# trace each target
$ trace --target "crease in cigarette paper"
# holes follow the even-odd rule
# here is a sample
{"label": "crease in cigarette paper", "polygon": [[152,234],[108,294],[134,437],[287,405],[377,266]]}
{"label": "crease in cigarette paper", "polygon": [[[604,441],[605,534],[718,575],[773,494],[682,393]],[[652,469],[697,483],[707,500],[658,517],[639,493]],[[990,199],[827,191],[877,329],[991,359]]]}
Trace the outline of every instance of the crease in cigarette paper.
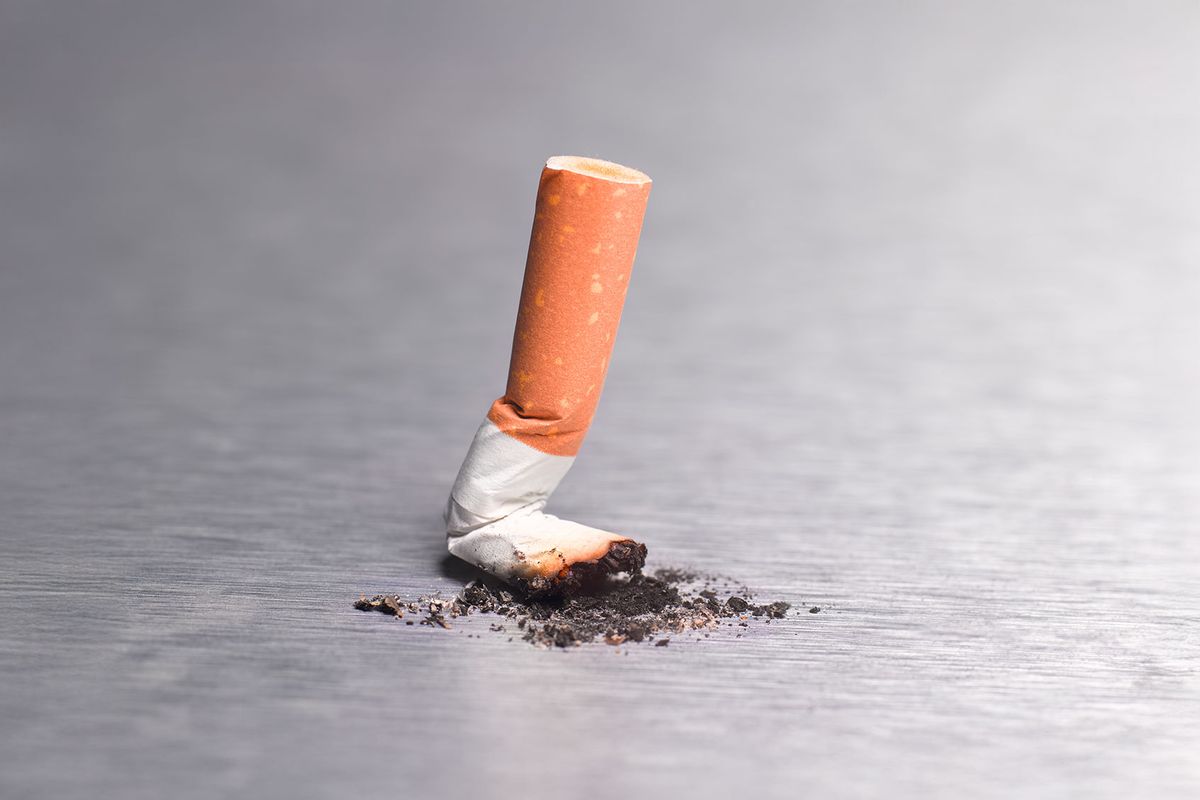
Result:
{"label": "crease in cigarette paper", "polygon": [[486,420],[477,432],[455,482],[444,513],[450,553],[506,580],[556,572],[564,566],[601,557],[604,549],[596,551],[596,542],[607,544],[627,538],[542,512],[548,499],[574,462],[575,456],[547,455],[503,433],[491,422]]}

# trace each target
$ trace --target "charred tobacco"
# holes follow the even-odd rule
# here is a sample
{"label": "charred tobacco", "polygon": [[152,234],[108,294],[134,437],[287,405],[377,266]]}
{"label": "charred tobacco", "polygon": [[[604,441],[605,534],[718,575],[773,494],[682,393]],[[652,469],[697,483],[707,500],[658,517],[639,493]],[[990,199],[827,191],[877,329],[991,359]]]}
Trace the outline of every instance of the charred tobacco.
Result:
{"label": "charred tobacco", "polygon": [[517,635],[524,641],[538,646],[566,648],[599,641],[610,645],[654,641],[656,647],[667,647],[669,635],[714,630],[723,623],[747,628],[751,618],[779,619],[785,617],[790,605],[780,601],[756,605],[748,589],[727,579],[676,569],[661,569],[653,575],[589,576],[573,586],[571,592],[516,591],[488,580],[473,580],[451,599],[431,595],[406,604],[397,595],[362,596],[353,606],[364,611],[376,611],[402,618],[405,612],[427,612],[419,624],[450,629],[449,619],[474,613],[496,614],[515,624],[515,631],[503,624],[489,625],[491,632]]}

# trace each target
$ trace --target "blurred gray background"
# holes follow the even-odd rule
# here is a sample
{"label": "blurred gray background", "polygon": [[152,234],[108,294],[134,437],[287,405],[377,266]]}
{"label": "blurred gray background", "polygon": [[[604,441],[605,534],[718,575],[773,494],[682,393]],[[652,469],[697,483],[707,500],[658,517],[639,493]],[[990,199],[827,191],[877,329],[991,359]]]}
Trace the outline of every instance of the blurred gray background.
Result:
{"label": "blurred gray background", "polygon": [[[1195,797],[1200,789],[1200,10],[1196,3],[689,3],[517,4],[5,2],[0,7],[0,786],[4,798],[421,797]],[[503,386],[539,167],[552,154],[595,155],[639,167],[656,181],[607,391],[580,461],[553,503],[559,514],[643,537],[655,566],[682,565],[728,574],[802,612],[743,637],[677,638],[670,647],[544,652],[490,633],[482,617],[445,631],[406,627],[350,608],[360,592],[456,590],[462,580],[444,566],[440,508],[474,429]]]}

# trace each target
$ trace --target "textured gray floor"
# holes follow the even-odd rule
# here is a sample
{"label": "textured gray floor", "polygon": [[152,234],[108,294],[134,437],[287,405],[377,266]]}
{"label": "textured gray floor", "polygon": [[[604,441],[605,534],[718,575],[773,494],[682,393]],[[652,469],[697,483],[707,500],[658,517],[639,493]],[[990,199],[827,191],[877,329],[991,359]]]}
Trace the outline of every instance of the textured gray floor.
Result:
{"label": "textured gray floor", "polygon": [[[697,797],[1196,797],[1200,783],[1200,22],[1197,5],[795,4],[720,9],[704,5],[492,6],[63,4],[9,1],[0,6],[0,787],[3,798],[420,797],[502,796],[614,798],[692,789]],[[587,447],[555,503],[560,514],[643,536],[655,562],[730,573],[768,597],[824,607],[735,639],[677,640],[667,649],[540,651],[490,634],[481,618],[448,632],[406,627],[349,608],[360,590],[418,593],[460,585],[443,564],[438,511],[480,415],[502,387],[539,163],[553,153],[601,155],[647,170],[657,181],[606,395]]]}

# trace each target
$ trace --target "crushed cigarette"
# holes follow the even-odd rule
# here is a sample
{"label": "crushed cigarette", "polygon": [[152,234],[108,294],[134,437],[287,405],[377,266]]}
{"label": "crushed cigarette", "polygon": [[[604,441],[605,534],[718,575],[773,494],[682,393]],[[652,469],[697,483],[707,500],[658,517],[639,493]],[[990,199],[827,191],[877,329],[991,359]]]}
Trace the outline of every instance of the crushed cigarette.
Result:
{"label": "crushed cigarette", "polygon": [[595,412],[610,361],[651,186],[650,178],[637,170],[597,159],[562,156],[549,159],[541,175],[505,394],[495,401],[475,436],[448,499],[445,514],[449,552],[493,575],[535,593],[572,590],[603,575],[638,572],[645,560],[646,547],[628,537],[544,514],[545,503],[572,465]]}

